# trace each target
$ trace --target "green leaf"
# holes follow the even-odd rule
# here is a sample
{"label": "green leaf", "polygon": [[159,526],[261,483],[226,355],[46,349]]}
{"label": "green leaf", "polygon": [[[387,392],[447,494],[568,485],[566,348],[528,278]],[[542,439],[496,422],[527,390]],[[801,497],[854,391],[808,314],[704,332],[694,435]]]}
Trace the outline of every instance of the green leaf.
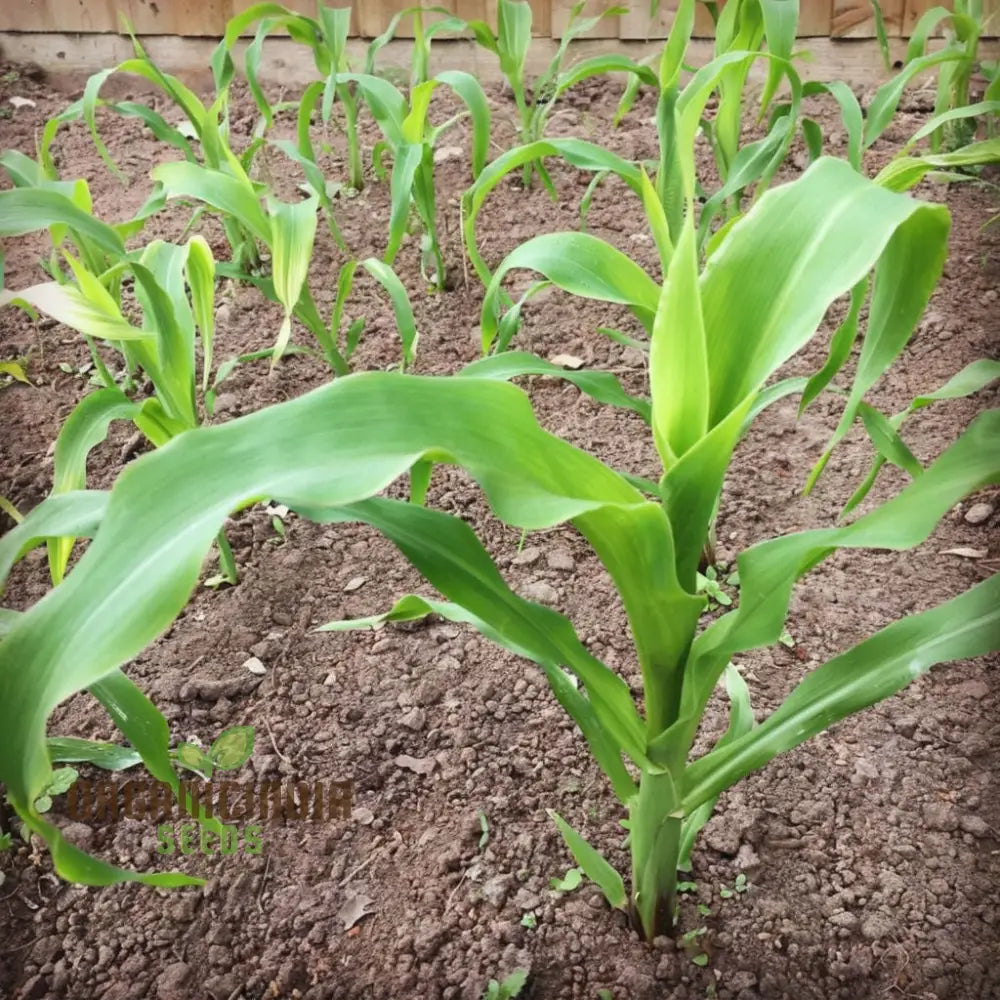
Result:
{"label": "green leaf", "polygon": [[111,771],[125,770],[141,762],[141,755],[134,749],[113,743],[70,737],[49,737],[46,742],[50,760],[54,763],[64,762],[68,763],[77,762],[87,763]]}
{"label": "green leaf", "polygon": [[50,796],[64,794],[75,783],[79,776],[78,771],[70,767],[54,768],[51,777],[45,790],[45,793]]}
{"label": "green leaf", "polygon": [[298,302],[307,278],[317,224],[317,198],[314,196],[292,205],[269,198],[268,205],[271,226],[272,276],[276,295],[285,312],[281,330],[274,346],[272,365],[280,359],[290,337],[292,313]]}
{"label": "green leaf", "polygon": [[[64,423],[56,440],[54,458],[53,494],[64,493],[85,489],[87,484],[87,462],[91,450],[106,439],[110,425],[116,420],[133,420],[141,410],[141,404],[134,403],[118,389],[101,389],[86,396],[74,409]],[[49,561],[53,582],[58,583],[62,580],[75,539],[73,535],[49,541]]]}
{"label": "green leaf", "polygon": [[18,524],[0,538],[0,591],[14,564],[26,553],[48,539],[62,536],[91,537],[96,530],[107,509],[108,494],[96,491],[78,491],[71,493],[51,496],[35,508]]}
{"label": "green leaf", "polygon": [[549,808],[548,813],[556,825],[567,844],[571,853],[584,873],[599,887],[610,905],[617,909],[626,909],[628,901],[622,878],[603,857],[578,833],[555,812]]}
{"label": "green leaf", "polygon": [[117,310],[113,313],[93,301],[72,285],[51,282],[39,284],[15,291],[7,290],[0,291],[0,307],[10,304],[20,305],[24,303],[86,336],[114,342],[123,341],[151,341],[155,338],[152,332],[137,329],[127,322]]}
{"label": "green leaf", "polygon": [[161,184],[168,198],[187,198],[204,202],[215,209],[235,219],[265,245],[271,245],[272,235],[270,222],[261,207],[259,198],[253,188],[247,181],[223,172],[184,162],[160,163],[152,171],[152,179]]}
{"label": "green leaf", "polygon": [[[841,161],[822,157],[798,181],[767,192],[733,229],[706,265],[701,281],[711,384],[710,426],[717,423],[814,334],[829,303],[857,284],[878,261],[865,354],[855,392],[866,390],[895,354],[925,306],[943,263],[949,222],[947,208],[902,198],[876,187]],[[747,282],[747,274],[758,274],[759,281]],[[734,314],[733,302],[743,303]],[[774,226],[776,217],[786,224]]]}
{"label": "green leaf", "polygon": [[460,372],[461,376],[505,380],[527,375],[551,376],[571,383],[596,401],[632,410],[641,416],[645,422],[649,424],[651,408],[648,400],[628,395],[614,375],[599,371],[569,370],[526,352],[506,352],[482,358],[464,367]]}
{"label": "green leaf", "polygon": [[404,367],[411,367],[415,360],[417,344],[419,338],[414,315],[407,291],[393,269],[386,263],[375,258],[368,258],[361,262],[362,266],[380,283],[390,298],[401,341]]}
{"label": "green leaf", "polygon": [[203,237],[196,235],[189,240],[187,259],[185,265],[185,275],[190,288],[193,313],[200,334],[203,352],[202,370],[202,391],[207,392],[209,388],[213,356],[214,332],[215,262],[211,249]]}
{"label": "green leaf", "polygon": [[555,892],[566,893],[576,890],[582,883],[583,877],[583,868],[572,868],[568,870],[563,878],[555,877],[550,880],[550,885]]}
{"label": "green leaf", "polygon": [[507,256],[490,279],[482,307],[482,345],[485,354],[490,349],[498,328],[499,299],[502,281],[508,272],[516,268],[527,268],[541,273],[555,285],[576,295],[625,305],[632,310],[647,329],[651,328],[660,295],[659,286],[636,264],[624,254],[592,235],[583,233],[555,233],[535,237],[522,244]]}
{"label": "green leaf", "polygon": [[993,652],[1000,646],[1000,573],[957,597],[933,609],[895,622],[869,639],[811,672],[776,711],[754,730],[696,761],[688,770],[684,800],[685,808],[692,808],[765,763],[837,721],[898,692],[939,661],[964,659]]}
{"label": "green leaf", "polygon": [[213,771],[213,761],[201,748],[191,743],[183,742],[177,745],[175,753],[177,762],[183,767],[200,774],[207,779],[211,779]]}
{"label": "green leaf", "polygon": [[698,257],[693,219],[690,214],[672,255],[653,325],[649,363],[653,435],[665,470],[704,436],[708,428],[709,392],[709,374],[699,286]]}
{"label": "green leaf", "polygon": [[16,362],[8,361],[0,361],[0,373],[9,376],[13,379],[23,384],[32,385],[26,374],[22,365]]}
{"label": "green leaf", "polygon": [[254,745],[254,726],[235,726],[227,729],[213,742],[208,755],[215,767],[224,770],[234,770],[243,766],[249,759],[252,754]]}
{"label": "green leaf", "polygon": [[110,226],[94,218],[65,195],[57,191],[32,188],[16,188],[0,192],[0,236],[21,236],[53,225],[62,224],[84,235],[107,254],[116,259],[126,254],[122,237]]}

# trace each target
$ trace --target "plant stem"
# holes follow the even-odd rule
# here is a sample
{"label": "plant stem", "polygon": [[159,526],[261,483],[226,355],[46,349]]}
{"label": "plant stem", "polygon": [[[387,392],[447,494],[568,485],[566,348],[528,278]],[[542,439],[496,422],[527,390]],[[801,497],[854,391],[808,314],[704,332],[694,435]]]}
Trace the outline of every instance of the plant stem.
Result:
{"label": "plant stem", "polygon": [[647,941],[673,931],[677,876],[677,866],[680,843],[682,819],[675,782],[669,773],[644,772],[641,776],[639,792],[630,809],[630,825],[633,879],[632,922]]}
{"label": "plant stem", "polygon": [[225,534],[224,530],[220,530],[216,540],[219,553],[219,561],[221,570],[231,585],[236,585],[239,581],[239,577],[231,547]]}
{"label": "plant stem", "polygon": [[347,85],[337,89],[344,108],[345,120],[345,129],[348,146],[348,185],[359,193],[364,187],[364,172],[357,126],[358,118],[357,101]]}

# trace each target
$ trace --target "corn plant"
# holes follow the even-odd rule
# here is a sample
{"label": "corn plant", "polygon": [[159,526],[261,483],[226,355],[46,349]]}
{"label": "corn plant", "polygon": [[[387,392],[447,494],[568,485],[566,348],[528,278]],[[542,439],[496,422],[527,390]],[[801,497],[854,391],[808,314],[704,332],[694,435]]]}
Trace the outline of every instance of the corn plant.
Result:
{"label": "corn plant", "polygon": [[[580,1],[571,8],[568,23],[555,54],[541,75],[532,84],[525,73],[531,44],[533,15],[531,5],[523,0],[498,0],[496,33],[482,20],[464,21],[437,7],[410,7],[396,14],[383,34],[369,45],[366,73],[375,73],[375,55],[394,35],[400,20],[411,15],[414,33],[411,89],[427,81],[431,38],[438,33],[471,33],[478,44],[497,56],[501,71],[514,99],[518,114],[517,133],[520,144],[530,144],[542,139],[558,98],[572,87],[589,78],[615,72],[634,74],[646,83],[655,81],[654,75],[643,66],[624,56],[616,54],[600,55],[565,68],[566,55],[573,40],[593,29],[604,18],[627,13],[626,7],[610,7],[589,18],[581,18],[585,3]],[[536,171],[548,189],[555,192],[541,159],[523,165],[523,183],[528,188]],[[424,25],[424,14],[439,15],[430,25]]]}
{"label": "corn plant", "polygon": [[[586,60],[565,71],[563,66],[570,43],[596,26],[602,18],[627,13],[627,7],[610,7],[590,19],[581,17],[585,4],[582,0],[571,7],[569,22],[563,34],[557,51],[541,76],[530,85],[526,75],[526,65],[532,37],[532,6],[523,0],[497,0],[497,31],[495,35],[483,23],[469,23],[478,42],[497,55],[502,73],[511,90],[519,115],[518,136],[521,146],[541,140],[557,99],[572,86],[588,78],[618,70],[646,75],[636,63],[621,56],[608,55]],[[530,186],[534,171],[551,191],[552,185],[541,161],[536,160],[523,165],[523,182],[525,187]]]}
{"label": "corn plant", "polygon": [[[581,731],[629,818],[632,871],[629,883],[563,817],[553,816],[579,866],[649,939],[672,928],[677,875],[698,829],[725,788],[843,717],[890,696],[939,662],[984,654],[1000,646],[1000,574],[943,604],[897,621],[808,674],[776,711],[756,725],[736,659],[780,639],[794,585],[839,548],[905,549],[921,543],[958,500],[1000,478],[1000,411],[985,413],[950,447],[890,500],[845,526],[800,532],[757,543],[739,556],[740,602],[707,625],[700,620],[707,600],[697,592],[697,567],[703,539],[742,428],[773,373],[814,335],[828,306],[875,268],[867,331],[849,408],[896,356],[927,303],[945,261],[949,212],[874,185],[843,162],[822,158],[795,182],[768,192],[737,222],[701,271],[696,248],[693,169],[683,174],[687,211],[656,303],[650,356],[651,436],[664,471],[649,495],[593,457],[540,428],[522,391],[501,380],[465,375],[435,378],[376,372],[347,376],[296,399],[225,424],[192,430],[128,466],[109,493],[71,492],[47,499],[0,541],[0,579],[27,548],[56,535],[94,536],[66,580],[24,614],[5,613],[0,651],[0,775],[23,822],[48,841],[60,874],[96,885],[128,879],[178,879],[121,871],[74,848],[33,806],[52,772],[45,746],[46,718],[64,698],[112,679],[138,698],[120,668],[172,623],[196,584],[203,555],[228,514],[265,495],[317,522],[367,522],[389,537],[444,598],[404,597],[383,619],[417,618],[432,611],[473,628],[538,665]],[[520,530],[538,530],[569,521],[592,545],[617,589],[629,621],[643,683],[640,705],[623,679],[585,649],[568,619],[511,591],[470,527],[456,516],[380,495],[391,482],[430,462],[460,465],[481,485],[496,516]],[[730,727],[707,753],[689,759],[705,707],[721,679],[732,701]],[[136,734],[136,715],[114,718],[157,776],[172,777],[165,723]],[[114,614],[126,594],[133,614]]]}
{"label": "corn plant", "polygon": [[[939,63],[934,111],[937,116],[948,110],[966,108],[970,103],[970,84],[979,67],[979,42],[984,29],[984,16],[982,0],[955,0],[952,9],[937,6],[924,12],[912,31],[904,59],[904,73],[908,73],[913,66],[926,66],[931,59]],[[976,125],[974,117],[963,116],[943,121],[930,135],[931,152],[952,151],[968,144],[975,135]],[[944,27],[945,45],[934,54],[928,56],[928,40],[938,27]],[[1000,100],[1000,85],[994,80],[988,84],[985,96],[987,100]]]}
{"label": "corn plant", "polygon": [[211,62],[217,91],[226,91],[236,71],[231,52],[237,41],[254,22],[260,22],[245,55],[244,68],[250,91],[261,114],[265,130],[271,126],[277,109],[268,100],[259,79],[259,72],[264,40],[272,31],[285,30],[292,40],[309,48],[320,79],[309,85],[300,99],[287,107],[297,108],[298,127],[296,144],[282,140],[275,143],[304,167],[308,182],[328,213],[331,227],[339,239],[327,193],[327,185],[315,165],[316,157],[310,134],[310,124],[319,104],[324,124],[330,122],[334,105],[338,101],[343,109],[345,138],[347,142],[347,186],[359,191],[364,187],[364,167],[358,131],[359,104],[350,84],[340,77],[349,70],[346,48],[352,8],[332,8],[317,2],[317,19],[312,19],[274,3],[259,3],[251,6],[227,22],[225,34],[213,54]]}
{"label": "corn plant", "polygon": [[447,273],[438,234],[434,165],[434,149],[441,136],[456,123],[460,116],[455,116],[437,127],[428,122],[430,100],[436,88],[444,84],[464,102],[472,121],[472,170],[474,179],[482,171],[488,152],[490,132],[490,115],[487,101],[481,86],[474,77],[461,71],[446,71],[414,88],[407,98],[388,81],[368,74],[344,74],[344,79],[355,82],[384,138],[373,154],[377,171],[383,172],[382,161],[387,152],[393,157],[390,183],[391,201],[388,244],[384,256],[385,263],[392,264],[410,227],[411,212],[416,212],[421,230],[421,269],[425,278],[439,290],[445,287]]}
{"label": "corn plant", "polygon": [[[488,290],[483,309],[483,350],[504,349],[516,329],[521,305],[540,288],[536,283],[500,324],[500,306],[510,303],[499,284],[503,274],[512,267],[530,267],[541,272],[548,281],[581,295],[584,283],[539,265],[548,254],[534,252],[543,246],[561,256],[566,270],[575,270],[573,262],[584,258],[594,263],[603,253],[601,241],[584,233],[540,237],[516,249],[493,274],[477,247],[476,221],[487,196],[505,175],[543,156],[558,155],[573,166],[602,176],[613,172],[642,200],[662,260],[680,236],[684,211],[682,178],[697,131],[705,131],[704,109],[713,92],[726,94],[718,107],[741,111],[742,105],[737,85],[743,83],[754,59],[766,58],[774,70],[765,89],[765,102],[776,87],[770,80],[788,78],[791,101],[778,109],[767,137],[737,150],[730,142],[729,114],[715,126],[716,144],[725,181],[701,206],[697,229],[699,246],[706,247],[720,213],[731,223],[740,214],[742,194],[753,184],[756,197],[764,192],[786,155],[793,136],[803,88],[798,76],[782,53],[791,48],[796,20],[776,15],[771,52],[730,49],[696,72],[683,89],[680,84],[683,59],[693,28],[695,0],[681,1],[655,78],[659,96],[656,118],[660,153],[651,181],[640,167],[582,140],[547,140],[513,148],[493,161],[463,197],[463,236],[470,261]],[[628,304],[649,335],[657,298],[656,282],[616,251],[610,272],[603,270],[599,281],[609,293],[592,296]],[[772,0],[776,4],[798,13],[794,0]],[[614,292],[616,271],[626,284]]]}
{"label": "corn plant", "polygon": [[[709,202],[703,215],[706,227],[716,211],[724,210],[728,219],[739,212],[741,194],[750,185],[756,183],[761,194],[784,159],[794,135],[801,85],[789,64],[792,57],[799,12],[799,0],[732,0],[719,12],[714,4],[709,4],[715,24],[714,54],[719,70],[716,83],[717,105],[714,116],[702,115],[699,128],[711,146],[723,190],[713,197],[701,192]],[[678,99],[678,73],[683,52],[689,42],[694,22],[695,2],[680,5],[666,45],[671,54],[662,58],[660,77],[654,81],[659,91],[657,118],[662,172],[671,155],[668,112],[671,103]],[[769,57],[766,80],[761,91],[758,124],[765,119],[784,76],[788,76],[793,91],[793,103],[779,106],[771,114],[766,137],[742,147],[741,134],[747,105],[748,81],[752,58],[729,60],[723,58],[736,53],[761,53],[765,43]],[[629,80],[615,116],[616,125],[630,110],[643,79],[633,75]]]}
{"label": "corn plant", "polygon": [[[410,84],[411,90],[430,78],[431,43],[436,36],[443,33],[460,34],[471,30],[479,38],[492,38],[492,34],[483,22],[468,22],[457,17],[444,7],[432,6],[411,6],[396,12],[390,20],[384,32],[371,41],[367,49],[364,73],[371,75],[380,75],[376,64],[378,54],[395,36],[401,21],[410,18],[413,37],[408,39],[411,49]],[[427,15],[433,15],[428,24]]]}
{"label": "corn plant", "polygon": [[[229,138],[228,115],[229,95],[228,86],[222,87],[209,107],[178,79],[161,71],[133,35],[134,58],[90,76],[81,98],[45,124],[39,146],[39,163],[45,178],[58,179],[53,147],[60,127],[67,122],[83,119],[87,123],[98,154],[115,176],[123,176],[100,135],[96,114],[100,108],[141,120],[158,139],[182,153],[185,162],[201,165],[213,171],[229,174],[247,184],[254,161],[263,144],[261,137],[255,137],[239,155],[232,149]],[[110,76],[122,73],[135,74],[156,85],[183,114],[187,122],[177,126],[170,125],[159,113],[142,103],[109,101],[100,97],[100,91]],[[235,261],[246,269],[257,269],[261,264],[252,232],[234,215],[222,215],[221,222]],[[132,220],[133,230],[139,229],[144,221],[163,207],[161,191],[155,190]]]}
{"label": "corn plant", "polygon": [[[43,313],[80,333],[87,340],[102,388],[84,397],[65,420],[55,444],[52,495],[86,489],[89,451],[104,439],[113,420],[130,420],[156,448],[202,423],[196,400],[198,387],[207,394],[213,355],[215,262],[206,241],[194,236],[184,247],[155,240],[132,260],[123,259],[111,270],[98,277],[68,253],[64,258],[75,279],[70,283],[47,282],[16,291],[0,291],[0,306],[12,304]],[[107,342],[122,353],[128,374],[141,370],[153,385],[153,395],[140,403],[123,392],[96,349],[95,341]],[[71,535],[48,541],[50,574],[56,585],[62,581],[76,539]],[[143,315],[142,327],[133,326],[106,285],[121,286],[123,276],[127,276]],[[221,531],[217,540],[223,572],[231,584],[237,582],[238,576],[227,538]],[[196,347],[200,340],[203,372],[198,380]]]}
{"label": "corn plant", "polygon": [[0,217],[0,236],[18,235],[44,228],[48,230],[52,243],[49,256],[40,263],[53,280],[62,282],[68,279],[60,254],[60,248],[68,243],[91,272],[100,273],[119,261],[125,254],[124,241],[141,227],[141,222],[129,221],[113,227],[93,219],[91,193],[85,180],[66,181],[48,176],[36,161],[15,150],[9,150],[0,155],[0,166],[8,176],[14,190],[0,193],[3,207]]}

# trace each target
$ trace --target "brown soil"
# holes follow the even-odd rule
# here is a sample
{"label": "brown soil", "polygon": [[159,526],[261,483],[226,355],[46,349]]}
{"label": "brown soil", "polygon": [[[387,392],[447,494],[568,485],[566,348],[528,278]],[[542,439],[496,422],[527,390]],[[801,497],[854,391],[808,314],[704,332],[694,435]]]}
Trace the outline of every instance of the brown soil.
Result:
{"label": "brown soil", "polygon": [[[899,696],[786,755],[726,794],[694,853],[695,890],[682,906],[682,931],[705,930],[692,951],[681,939],[642,944],[590,885],[560,895],[549,887],[572,863],[545,810],[555,808],[622,867],[627,863],[615,800],[538,671],[461,628],[441,623],[340,635],[312,631],[325,621],[383,611],[401,593],[427,590],[386,541],[360,526],[320,528],[291,517],[282,541],[262,508],[235,517],[229,531],[244,580],[235,589],[199,589],[175,625],[128,668],[166,714],[174,738],[210,741],[229,724],[256,726],[257,747],[242,779],[353,780],[356,812],[347,822],[267,824],[263,855],[181,859],[178,866],[209,878],[206,888],[169,892],[128,885],[100,891],[58,883],[45,856],[24,846],[0,857],[0,998],[479,998],[490,978],[529,969],[527,996],[539,998],[773,998],[991,998],[1000,995],[1000,795],[1000,679],[995,658],[939,667]],[[998,513],[975,527],[963,520],[968,505],[955,508],[927,544],[909,554],[849,553],[833,557],[799,589],[788,625],[796,643],[741,658],[759,717],[777,705],[803,672],[900,616],[929,607],[981,580],[995,563],[941,554],[953,547],[986,548],[996,560]],[[727,483],[718,529],[724,559],[774,533],[829,524],[868,466],[871,448],[859,432],[845,441],[813,496],[801,497],[803,478],[836,421],[838,402],[819,400],[797,424],[792,402],[766,413],[743,445]],[[970,185],[922,188],[923,196],[947,200],[955,220],[947,273],[906,355],[870,398],[891,413],[977,358],[997,355],[1000,226],[980,231],[997,206],[994,194]],[[477,491],[456,473],[438,472],[431,502],[473,522],[514,587],[569,614],[591,650],[630,679],[635,675],[623,612],[594,557],[569,528],[521,539],[490,516]],[[87,362],[87,352],[69,330],[0,312],[0,357],[30,356],[31,386],[4,387],[1,493],[26,512],[46,495],[52,482],[50,448],[61,422],[88,387],[86,376],[64,373]],[[102,135],[127,176],[123,186],[102,167],[83,125],[68,126],[57,144],[63,176],[88,178],[99,216],[121,220],[142,201],[162,148],[136,123],[103,116]],[[641,358],[594,334],[598,325],[632,328],[617,310],[551,293],[527,308],[523,342],[542,355],[573,353],[643,391]],[[621,468],[650,473],[654,456],[629,415],[594,404],[566,384],[536,379],[527,387],[545,425]],[[449,372],[476,357],[481,289],[458,278],[454,292],[427,294],[411,240],[396,263],[414,301],[421,333],[418,371]],[[577,227],[576,204],[589,178],[553,164],[560,200],[506,182],[488,200],[479,231],[490,264],[536,232]],[[608,128],[617,88],[592,87],[570,95],[550,131],[605,141],[629,157],[650,156],[656,144],[648,99],[613,133]],[[269,376],[266,362],[238,368],[220,400],[219,420],[297,395],[329,378],[320,360],[296,355]],[[271,345],[278,320],[256,291],[222,287],[216,358]],[[167,866],[148,821],[71,825],[71,839],[115,862],[143,869]],[[596,196],[589,227],[652,269],[655,256],[635,200],[611,181]],[[0,91],[35,101],[0,122],[1,145],[32,153],[42,125],[68,98],[10,67]],[[909,425],[908,441],[922,462],[935,457],[998,392],[923,410]],[[339,222],[356,257],[382,253],[388,215],[386,186],[375,184],[340,206]],[[399,359],[391,313],[379,291],[361,276],[349,313],[369,318],[356,367],[383,367]],[[460,262],[457,199],[470,180],[466,160],[439,168],[440,210],[451,262]],[[81,694],[55,713],[51,732],[114,738],[100,707]],[[14,289],[42,279],[43,239],[8,240],[5,283]],[[107,487],[136,449],[129,429],[118,429],[93,455],[91,486]],[[13,574],[7,603],[27,608],[47,587],[43,555],[35,552]],[[871,153],[874,167],[917,127],[925,109],[913,105]],[[327,304],[341,256],[325,243],[318,248],[312,282]],[[185,219],[176,211],[150,224],[150,233],[177,239]],[[814,371],[825,349],[820,341],[788,366],[791,373]],[[342,912],[366,896],[372,912],[346,932]],[[255,115],[241,94],[233,131],[249,135]],[[725,900],[719,892],[742,872],[750,889]],[[720,703],[705,721],[709,735],[725,725]],[[874,494],[889,496],[902,480],[886,474]],[[253,655],[267,667],[262,679],[242,666]],[[225,244],[210,223],[204,230],[220,256]],[[509,120],[512,106],[496,92],[498,116]],[[499,149],[513,141],[504,124],[495,137]],[[710,956],[706,968],[691,963],[696,950]],[[447,142],[468,145],[460,127]],[[63,799],[53,816],[67,824]]]}

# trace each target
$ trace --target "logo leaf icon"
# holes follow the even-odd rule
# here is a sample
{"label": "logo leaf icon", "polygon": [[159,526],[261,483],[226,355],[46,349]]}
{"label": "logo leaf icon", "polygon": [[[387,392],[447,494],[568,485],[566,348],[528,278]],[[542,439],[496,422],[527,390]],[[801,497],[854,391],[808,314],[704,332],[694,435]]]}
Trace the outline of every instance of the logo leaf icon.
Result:
{"label": "logo leaf icon", "polygon": [[254,726],[236,726],[229,728],[222,732],[212,745],[209,752],[209,756],[216,767],[223,770],[234,770],[245,764],[252,754],[254,743]]}
{"label": "logo leaf icon", "polygon": [[204,753],[201,748],[192,743],[179,743],[175,752],[177,761],[182,767],[200,774],[205,778],[210,780],[213,769],[213,761]]}

